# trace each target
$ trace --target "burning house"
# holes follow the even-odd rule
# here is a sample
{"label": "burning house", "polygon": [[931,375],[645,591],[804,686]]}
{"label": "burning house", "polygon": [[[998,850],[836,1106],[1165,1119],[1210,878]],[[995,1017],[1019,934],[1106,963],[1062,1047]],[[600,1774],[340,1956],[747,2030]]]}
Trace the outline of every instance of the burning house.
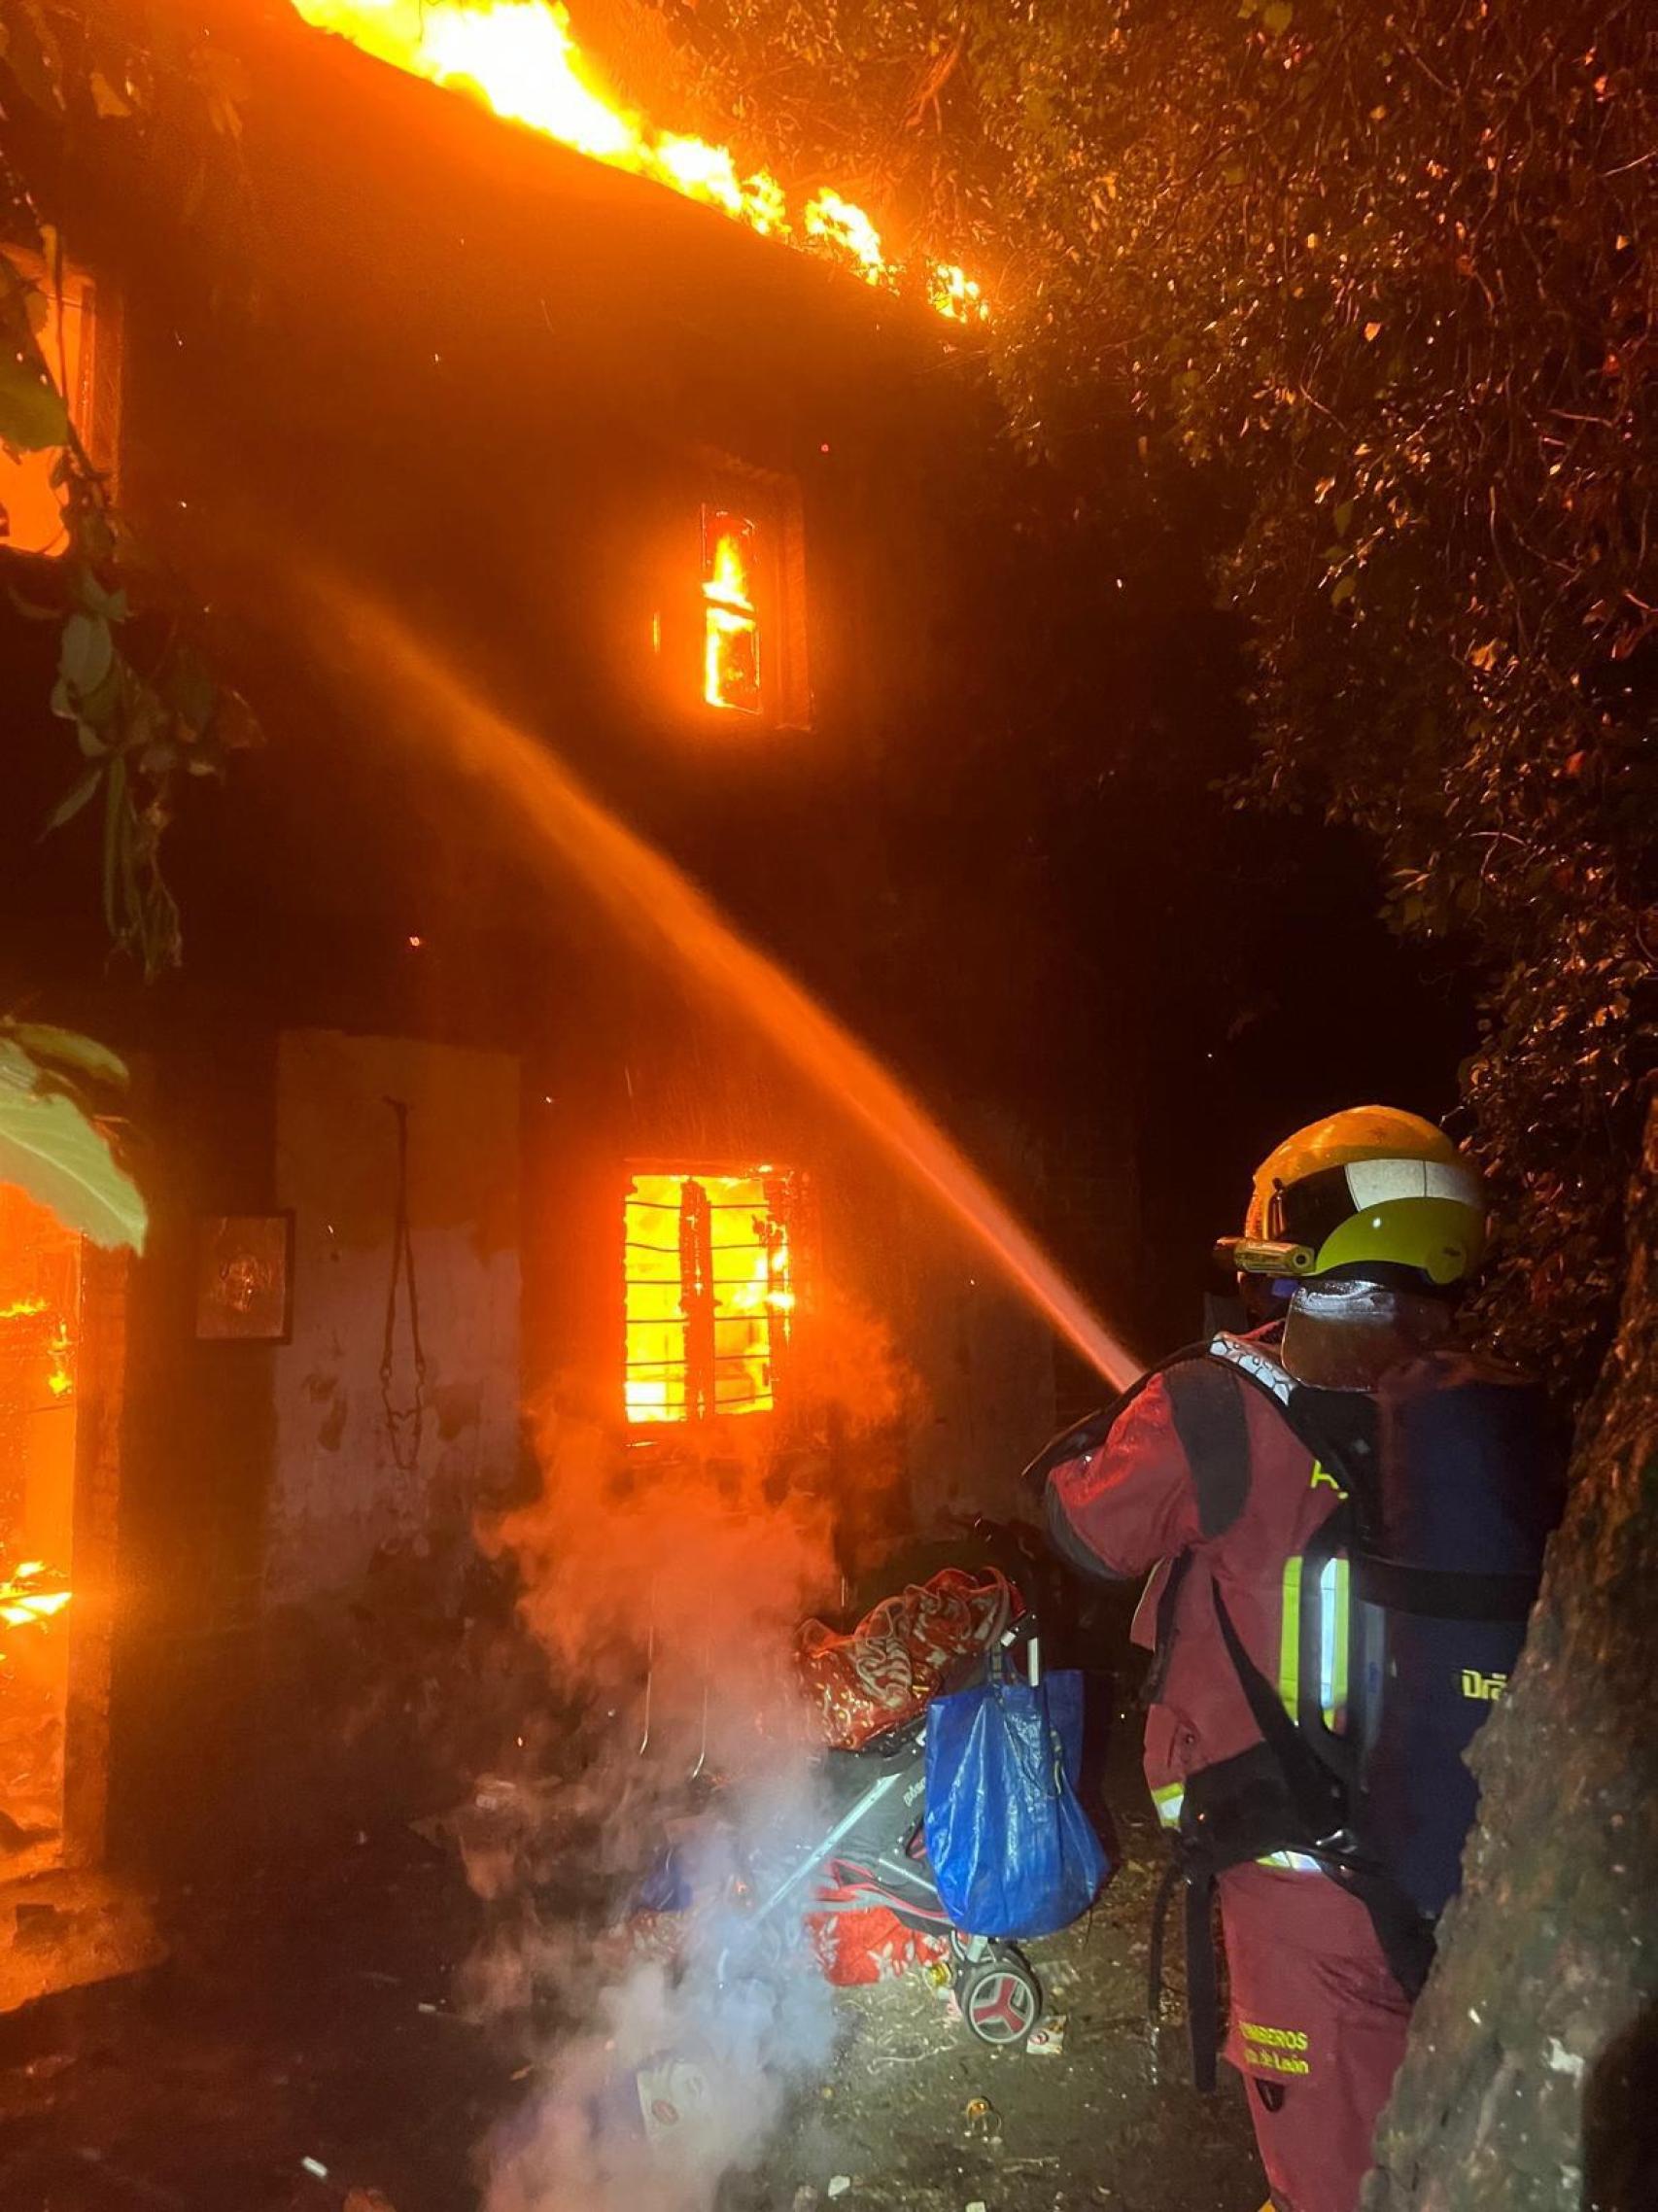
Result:
{"label": "burning house", "polygon": [[[0,2007],[151,1956],[141,1887],[243,1835],[343,1825],[424,1804],[461,1717],[473,1517],[524,1492],[535,1434],[549,1409],[611,1436],[642,1484],[682,1457],[763,1459],[771,1481],[837,1496],[846,1549],[1011,1506],[1014,1469],[1053,1412],[1050,1338],[824,1089],[753,1031],[716,961],[671,960],[618,918],[652,887],[621,881],[604,908],[476,761],[413,746],[359,612],[381,605],[553,753],[587,789],[847,1006],[875,993],[934,1024],[907,972],[904,853],[957,730],[978,552],[972,481],[988,416],[958,341],[979,297],[959,271],[929,269],[912,298],[849,246],[856,212],[821,193],[791,226],[809,244],[839,220],[840,259],[792,249],[764,185],[666,187],[691,141],[575,150],[288,21],[259,32],[242,127],[251,212],[242,259],[218,235],[158,220],[138,180],[88,177],[61,313],[71,396],[148,549],[210,606],[268,742],[170,833],[189,947],[183,971],[146,989],[113,973],[96,905],[95,820],[33,843],[62,776],[61,723],[14,752],[4,995],[111,1041],[135,1067],[128,1146],[153,1217],[142,1259],[99,1253],[9,1188],[0,1204]],[[5,477],[15,551],[50,560],[55,523],[38,457]],[[995,943],[962,895],[950,912],[962,965],[995,994]],[[14,695],[47,698],[38,632],[7,628]],[[1038,1175],[1011,1130],[973,1131],[1027,1195]]]}

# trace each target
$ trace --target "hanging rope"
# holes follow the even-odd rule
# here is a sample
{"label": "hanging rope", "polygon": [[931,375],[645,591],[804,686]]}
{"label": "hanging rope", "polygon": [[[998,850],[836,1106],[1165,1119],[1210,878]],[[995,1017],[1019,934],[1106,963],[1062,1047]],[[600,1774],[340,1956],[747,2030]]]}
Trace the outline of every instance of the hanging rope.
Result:
{"label": "hanging rope", "polygon": [[[408,1206],[408,1103],[389,1096],[385,1099],[397,1123],[397,1171],[391,1265],[379,1378],[386,1428],[396,1467],[403,1473],[412,1473],[417,1467],[424,1427],[424,1398],[427,1370],[420,1327],[418,1290]],[[393,1392],[399,1283],[406,1282],[409,1344],[412,1355],[414,1385],[412,1404],[402,1408],[394,1404]]]}

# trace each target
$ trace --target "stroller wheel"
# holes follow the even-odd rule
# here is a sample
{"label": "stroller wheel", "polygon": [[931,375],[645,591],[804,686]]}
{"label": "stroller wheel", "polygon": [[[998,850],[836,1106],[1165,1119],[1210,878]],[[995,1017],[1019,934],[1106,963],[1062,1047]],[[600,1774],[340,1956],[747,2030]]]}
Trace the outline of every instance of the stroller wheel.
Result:
{"label": "stroller wheel", "polygon": [[987,2045],[1000,2048],[1021,2048],[1042,2014],[1042,1993],[1034,1974],[1022,1957],[1011,1950],[965,1969],[957,1986],[957,2002],[971,2031]]}

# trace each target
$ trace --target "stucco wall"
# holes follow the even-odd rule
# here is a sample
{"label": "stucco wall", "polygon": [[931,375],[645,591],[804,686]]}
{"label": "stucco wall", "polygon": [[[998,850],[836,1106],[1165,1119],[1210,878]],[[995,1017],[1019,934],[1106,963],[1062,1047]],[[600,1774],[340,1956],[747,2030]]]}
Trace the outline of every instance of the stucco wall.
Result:
{"label": "stucco wall", "polygon": [[[408,1040],[301,1029],[283,1033],[278,1052],[277,1203],[295,1212],[293,1340],[275,1354],[276,1453],[267,1512],[264,1593],[267,1605],[305,1599],[344,1586],[362,1574],[381,1544],[418,1538],[430,1521],[466,1513],[480,1482],[508,1472],[518,1450],[519,1341],[519,1089],[516,1057]],[[399,1280],[389,1393],[381,1383],[397,1193],[397,1124],[389,1098],[408,1105],[407,1206],[425,1370],[418,1441],[411,1413],[417,1398],[406,1274]]]}

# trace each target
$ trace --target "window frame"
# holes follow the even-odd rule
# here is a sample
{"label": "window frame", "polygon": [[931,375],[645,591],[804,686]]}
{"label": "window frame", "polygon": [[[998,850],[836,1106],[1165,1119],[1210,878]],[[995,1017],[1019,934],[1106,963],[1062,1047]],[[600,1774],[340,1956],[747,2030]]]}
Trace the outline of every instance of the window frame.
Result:
{"label": "window frame", "polygon": [[[804,506],[799,479],[785,472],[759,467],[723,455],[697,454],[699,496],[691,520],[696,583],[697,706],[706,723],[714,729],[741,732],[807,730],[812,721],[808,643],[808,582]],[[710,518],[728,514],[753,525],[756,550],[753,601],[759,670],[759,701],[755,709],[710,702],[704,691],[708,609],[707,547]]]}

